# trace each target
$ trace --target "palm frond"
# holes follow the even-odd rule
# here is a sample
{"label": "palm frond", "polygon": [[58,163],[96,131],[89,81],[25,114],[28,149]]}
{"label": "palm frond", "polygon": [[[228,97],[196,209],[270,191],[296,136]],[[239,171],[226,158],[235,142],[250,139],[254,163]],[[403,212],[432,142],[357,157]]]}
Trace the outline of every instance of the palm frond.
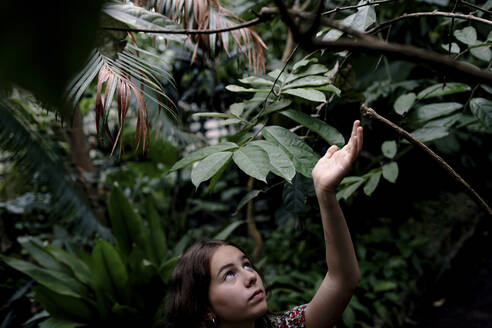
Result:
{"label": "palm frond", "polygon": [[97,231],[102,238],[111,239],[109,230],[100,224],[88,203],[76,186],[69,178],[67,172],[61,164],[62,161],[44,136],[39,133],[40,127],[34,116],[18,103],[4,98],[0,97],[0,149],[10,152],[18,165],[34,176],[36,172],[50,188],[54,196],[53,213],[60,213],[71,217],[76,231],[86,237]]}
{"label": "palm frond", "polygon": [[[155,1],[140,1],[147,9],[156,11],[183,25],[184,29],[219,29],[233,27],[244,22],[231,11],[221,6],[217,0],[159,0]],[[217,52],[217,45],[220,45],[229,56],[231,44],[229,35],[231,35],[238,50],[247,57],[250,68],[253,68],[255,73],[261,70],[265,70],[264,55],[263,49],[267,47],[263,41],[255,31],[251,28],[242,28],[242,29],[216,34],[212,34],[206,35],[204,34],[192,36],[190,40],[194,43],[195,47],[200,47],[208,50],[213,57]],[[196,57],[196,49],[193,56]]]}

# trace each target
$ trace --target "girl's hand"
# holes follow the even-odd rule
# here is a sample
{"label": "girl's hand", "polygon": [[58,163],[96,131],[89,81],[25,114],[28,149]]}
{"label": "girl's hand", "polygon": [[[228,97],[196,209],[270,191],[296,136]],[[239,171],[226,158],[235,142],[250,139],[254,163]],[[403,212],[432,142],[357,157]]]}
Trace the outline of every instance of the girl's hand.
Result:
{"label": "girl's hand", "polygon": [[326,153],[317,163],[312,172],[314,182],[314,186],[317,194],[329,192],[330,193],[336,193],[336,188],[352,164],[362,148],[363,138],[363,130],[360,126],[360,121],[356,120],[353,125],[352,133],[349,141],[340,151],[336,145],[334,145],[329,148]]}

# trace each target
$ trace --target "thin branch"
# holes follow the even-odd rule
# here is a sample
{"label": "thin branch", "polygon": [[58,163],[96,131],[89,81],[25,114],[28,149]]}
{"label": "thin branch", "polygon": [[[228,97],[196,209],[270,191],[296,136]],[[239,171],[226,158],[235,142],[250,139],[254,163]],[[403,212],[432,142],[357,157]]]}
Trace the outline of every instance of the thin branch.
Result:
{"label": "thin branch", "polygon": [[382,0],[378,1],[370,2],[358,5],[355,5],[343,7],[338,7],[328,11],[322,13],[323,16],[330,15],[330,14],[345,10],[355,9],[366,6],[377,5],[395,1],[396,0]]}
{"label": "thin branch", "polygon": [[467,20],[474,21],[488,25],[492,25],[492,21],[471,15],[472,14],[463,14],[457,13],[441,12],[436,10],[431,12],[421,12],[415,13],[405,14],[399,17],[383,22],[377,26],[372,29],[367,31],[366,33],[371,34],[375,33],[379,31],[386,26],[392,24],[396,22],[404,19],[421,17],[426,16],[435,16],[455,18]]}
{"label": "thin branch", "polygon": [[466,1],[460,0],[458,0],[459,2],[463,4],[471,7],[477,10],[481,11],[490,15],[492,15],[492,12],[488,10],[482,8]]}
{"label": "thin branch", "polygon": [[463,186],[466,192],[490,215],[492,215],[492,209],[488,205],[481,197],[458,173],[454,171],[452,167],[444,161],[441,157],[436,154],[429,148],[406,131],[380,115],[372,109],[363,104],[361,107],[361,113],[366,117],[373,119],[375,119],[389,127],[419,149],[423,151],[428,155],[459,183]]}
{"label": "thin branch", "polygon": [[265,16],[260,16],[249,21],[231,27],[219,29],[203,29],[205,30],[197,29],[157,29],[159,30],[151,29],[144,29],[124,28],[110,27],[104,26],[100,28],[107,30],[121,31],[130,32],[138,32],[160,34],[185,34],[189,35],[204,34],[213,34],[227,32],[240,29],[245,28],[259,24],[264,22],[268,20]]}

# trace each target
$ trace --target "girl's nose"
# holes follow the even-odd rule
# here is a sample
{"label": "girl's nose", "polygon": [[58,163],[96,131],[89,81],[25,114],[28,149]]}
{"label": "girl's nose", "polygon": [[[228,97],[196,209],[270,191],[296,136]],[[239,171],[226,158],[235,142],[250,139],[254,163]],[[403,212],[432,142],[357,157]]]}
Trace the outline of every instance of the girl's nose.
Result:
{"label": "girl's nose", "polygon": [[247,287],[251,286],[255,284],[257,280],[257,276],[256,272],[252,271],[245,271],[245,283]]}

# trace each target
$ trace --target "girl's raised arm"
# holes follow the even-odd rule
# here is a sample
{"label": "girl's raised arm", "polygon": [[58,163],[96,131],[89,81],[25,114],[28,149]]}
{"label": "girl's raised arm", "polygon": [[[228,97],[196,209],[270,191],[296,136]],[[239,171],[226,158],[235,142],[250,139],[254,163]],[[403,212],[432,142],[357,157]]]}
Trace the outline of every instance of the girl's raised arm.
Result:
{"label": "girl's raised arm", "polygon": [[314,185],[320,208],[326,248],[326,259],[328,271],[320,287],[306,309],[306,328],[331,328],[343,312],[360,280],[360,274],[350,234],[343,214],[336,198],[336,188],[361,150],[363,139],[363,132],[359,122],[355,120],[350,140],[342,149],[338,150],[337,146],[331,146],[326,153],[318,162],[312,172]]}

